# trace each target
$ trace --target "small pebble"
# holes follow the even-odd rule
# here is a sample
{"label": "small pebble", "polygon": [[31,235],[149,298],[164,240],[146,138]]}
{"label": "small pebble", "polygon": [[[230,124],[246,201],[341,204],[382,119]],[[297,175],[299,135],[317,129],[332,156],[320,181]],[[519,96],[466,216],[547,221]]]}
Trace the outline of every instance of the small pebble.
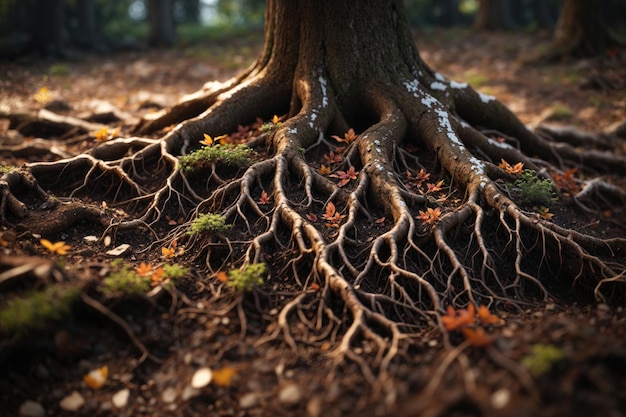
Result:
{"label": "small pebble", "polygon": [[112,400],[113,405],[117,408],[122,408],[126,406],[128,402],[130,391],[129,389],[122,389],[113,395]]}
{"label": "small pebble", "polygon": [[212,378],[212,372],[210,368],[206,367],[205,368],[201,368],[195,372],[192,378],[191,385],[194,388],[198,389],[202,388],[206,386],[211,382]]}
{"label": "small pebble", "polygon": [[28,400],[21,404],[19,411],[19,415],[22,417],[43,417],[45,414],[45,410],[41,404],[32,400]]}
{"label": "small pebble", "polygon": [[83,237],[83,238],[84,241],[89,244],[93,244],[97,243],[99,239],[96,236],[90,235],[88,236]]}
{"label": "small pebble", "polygon": [[176,400],[177,394],[177,392],[175,388],[170,387],[170,388],[165,389],[162,394],[162,401],[166,403],[172,403]]}
{"label": "small pebble", "polygon": [[511,394],[509,390],[504,388],[496,391],[492,394],[491,399],[491,403],[494,409],[498,410],[504,408],[509,402]]}
{"label": "small pebble", "polygon": [[131,247],[129,244],[122,244],[112,249],[107,251],[106,254],[110,256],[119,256],[123,255],[129,251]]}
{"label": "small pebble", "polygon": [[81,394],[77,391],[73,391],[70,395],[63,398],[59,403],[61,408],[66,411],[76,411],[80,409],[84,405],[85,401]]}
{"label": "small pebble", "polygon": [[239,405],[242,409],[246,409],[254,407],[258,402],[258,397],[256,393],[252,392],[245,394],[239,399]]}
{"label": "small pebble", "polygon": [[286,405],[294,405],[300,402],[302,395],[299,386],[294,383],[288,383],[281,388],[278,398],[280,402]]}
{"label": "small pebble", "polygon": [[200,392],[199,390],[188,385],[183,389],[183,391],[181,397],[183,401],[186,401],[198,395]]}

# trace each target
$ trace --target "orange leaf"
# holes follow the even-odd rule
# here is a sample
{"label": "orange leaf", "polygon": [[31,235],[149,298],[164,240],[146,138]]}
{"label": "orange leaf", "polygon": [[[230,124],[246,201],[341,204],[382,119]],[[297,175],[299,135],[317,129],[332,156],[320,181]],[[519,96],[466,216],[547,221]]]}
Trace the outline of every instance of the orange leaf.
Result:
{"label": "orange leaf", "polygon": [[153,284],[158,284],[162,282],[163,281],[163,277],[164,271],[162,267],[158,267],[151,276],[150,278]]}
{"label": "orange leaf", "polygon": [[94,389],[98,389],[102,387],[106,381],[108,377],[108,366],[104,366],[93,370],[88,373],[88,374],[83,376],[84,381],[90,388]]}
{"label": "orange leaf", "polygon": [[461,330],[469,344],[475,347],[485,347],[489,346],[493,344],[494,340],[486,334],[484,328],[479,328],[473,329],[464,327]]}
{"label": "orange leaf", "polygon": [[464,327],[470,324],[472,324],[476,321],[475,314],[475,308],[473,304],[470,304],[468,308],[455,311],[453,307],[449,305],[447,308],[448,315],[441,317],[442,322],[447,331],[451,331],[459,329]]}
{"label": "orange leaf", "polygon": [[339,142],[341,142],[349,144],[354,141],[357,137],[355,133],[354,129],[350,128],[347,133],[344,134],[344,138],[342,138],[336,135],[333,135],[332,138],[333,138]]}
{"label": "orange leaf", "polygon": [[441,208],[437,207],[435,209],[429,208],[428,207],[426,211],[425,212],[420,210],[419,214],[416,218],[421,220],[426,224],[433,224],[439,220],[442,214],[440,209]]}
{"label": "orange leaf", "polygon": [[227,366],[217,370],[212,370],[212,382],[216,385],[224,387],[229,387],[231,384],[233,378],[237,373],[235,368]]}
{"label": "orange leaf", "polygon": [[311,290],[318,291],[320,288],[319,284],[315,282],[311,283],[309,287]]}
{"label": "orange leaf", "polygon": [[226,272],[222,271],[218,271],[216,274],[216,278],[220,281],[225,283],[226,282],[228,281],[228,276]]}
{"label": "orange leaf", "polygon": [[500,323],[501,319],[496,316],[492,315],[489,311],[488,307],[487,307],[483,305],[479,305],[477,313],[479,318],[482,324],[495,324]]}
{"label": "orange leaf", "polygon": [[331,168],[325,165],[321,165],[318,171],[320,174],[325,175],[329,175],[331,172]]}
{"label": "orange leaf", "polygon": [[516,175],[520,175],[523,171],[523,165],[525,165],[521,162],[516,163],[513,167],[508,162],[503,159],[501,159],[501,163],[497,166],[502,169],[509,174]]}
{"label": "orange leaf", "polygon": [[444,181],[445,180],[441,180],[435,184],[431,183],[427,183],[427,189],[426,193],[436,192],[437,191],[441,191]]}
{"label": "orange leaf", "polygon": [[336,208],[333,202],[328,202],[324,216],[324,217],[328,219],[333,217],[335,215],[336,209]]}
{"label": "orange leaf", "polygon": [[153,269],[151,264],[147,264],[143,262],[142,261],[140,265],[136,270],[137,274],[141,275],[142,276],[146,276],[152,273],[152,269]]}
{"label": "orange leaf", "polygon": [[168,258],[173,258],[175,255],[175,250],[174,248],[170,248],[162,247],[162,253],[163,257]]}

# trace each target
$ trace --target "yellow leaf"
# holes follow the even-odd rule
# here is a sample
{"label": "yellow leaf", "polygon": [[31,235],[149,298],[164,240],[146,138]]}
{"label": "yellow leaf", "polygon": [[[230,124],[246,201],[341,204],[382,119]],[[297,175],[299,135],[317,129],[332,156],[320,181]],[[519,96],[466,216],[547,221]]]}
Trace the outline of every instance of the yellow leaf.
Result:
{"label": "yellow leaf", "polygon": [[162,247],[162,255],[166,258],[173,258],[175,255],[175,250],[174,248],[170,248]]}
{"label": "yellow leaf", "polygon": [[213,138],[209,135],[205,133],[204,135],[203,133],[204,139],[200,141],[200,143],[206,146],[212,146],[215,142]]}
{"label": "yellow leaf", "polygon": [[229,387],[233,378],[237,373],[235,368],[226,366],[218,370],[213,370],[212,381],[215,385],[225,387]]}
{"label": "yellow leaf", "polygon": [[272,119],[272,123],[277,124],[279,123],[279,117],[276,115],[274,115]]}
{"label": "yellow leaf", "polygon": [[108,377],[108,366],[104,366],[93,370],[83,377],[84,382],[92,389],[98,389],[102,387],[105,383]]}
{"label": "yellow leaf", "polygon": [[49,102],[52,98],[51,94],[49,93],[48,88],[44,86],[45,87],[41,87],[39,91],[33,95],[34,100],[38,102],[38,103],[45,104]]}
{"label": "yellow leaf", "polygon": [[40,242],[42,246],[52,253],[56,253],[60,255],[66,255],[68,250],[71,249],[71,246],[65,244],[65,242],[61,241],[53,243],[46,239],[41,239]]}

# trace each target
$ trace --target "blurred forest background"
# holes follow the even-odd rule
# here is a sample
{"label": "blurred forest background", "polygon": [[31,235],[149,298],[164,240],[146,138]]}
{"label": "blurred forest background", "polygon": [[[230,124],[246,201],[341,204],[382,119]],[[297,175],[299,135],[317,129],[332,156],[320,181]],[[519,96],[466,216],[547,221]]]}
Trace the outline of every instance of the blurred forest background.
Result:
{"label": "blurred forest background", "polygon": [[[250,33],[262,36],[264,0],[0,0],[0,59],[10,59],[33,53],[54,58],[70,57],[78,51],[92,51],[101,53],[140,48],[185,46],[209,39],[215,40]],[[576,43],[566,48],[568,53],[573,51],[583,55],[603,53],[614,45],[623,43],[618,32],[623,32],[626,16],[626,0],[405,0],[410,21],[416,28],[425,29],[436,27],[458,28],[471,27],[477,30],[551,31],[556,42]],[[585,39],[586,45],[580,45],[580,39]]]}

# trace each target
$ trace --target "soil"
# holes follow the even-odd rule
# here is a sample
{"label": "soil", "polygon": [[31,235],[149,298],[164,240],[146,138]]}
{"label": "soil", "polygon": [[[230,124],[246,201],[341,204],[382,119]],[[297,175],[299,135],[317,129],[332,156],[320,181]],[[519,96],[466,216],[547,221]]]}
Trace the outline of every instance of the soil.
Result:
{"label": "soil", "polygon": [[[0,344],[0,415],[135,416],[338,416],[361,415],[440,416],[626,416],[626,315],[622,306],[579,299],[557,300],[529,305],[525,310],[492,311],[501,320],[487,328],[495,343],[487,349],[474,348],[452,334],[453,349],[446,348],[438,329],[420,329],[416,343],[390,364],[387,378],[372,385],[358,362],[334,363],[328,342],[289,345],[274,340],[276,309],[262,308],[267,299],[280,306],[289,280],[245,294],[214,298],[217,285],[209,280],[184,278],[176,291],[104,301],[105,311],[97,311],[86,297],[67,316],[18,337],[8,334]],[[140,50],[107,55],[77,55],[70,61],[57,62],[28,57],[9,63],[0,63],[0,123],[6,114],[37,114],[44,100],[52,111],[106,124],[121,125],[123,134],[143,114],[175,103],[183,94],[197,91],[207,80],[224,80],[254,61],[263,41],[261,32],[252,36],[225,42],[162,51]],[[416,40],[426,62],[450,79],[469,82],[483,92],[497,97],[530,126],[545,122],[596,133],[626,119],[626,52],[612,51],[603,57],[542,66],[525,62],[549,43],[547,34],[506,33],[488,34],[440,30],[417,33]],[[73,247],[67,256],[47,255],[39,243],[40,232],[35,221],[25,226],[1,230],[9,245],[2,249],[2,265],[47,265],[11,287],[0,282],[0,306],[13,296],[45,282],[84,287],[84,294],[94,295],[93,283],[109,273],[112,257],[103,253],[120,243],[130,243],[132,252],[124,255],[124,262],[135,268],[142,262],[158,262],[161,252],[146,235],[120,231],[111,247],[98,248],[83,238],[104,232],[91,223],[77,222],[71,229],[54,231],[51,241],[65,241]],[[17,165],[40,158],[34,154],[23,156],[9,151],[26,140],[45,149],[58,148],[58,155],[76,155],[95,145],[92,135],[52,134],[43,143],[29,138],[10,138],[1,126],[3,165]],[[625,209],[618,207],[601,219],[585,215],[561,221],[600,236],[624,236]],[[83,376],[104,366],[109,369],[105,384],[96,390],[88,385]],[[213,382],[198,388],[191,387],[195,373],[205,368],[213,370]],[[626,155],[626,140],[595,145]],[[353,348],[366,359],[372,347],[365,344]],[[294,336],[307,334],[302,323],[294,321]],[[49,218],[40,218],[41,228],[50,232]],[[388,228],[383,218],[374,228]],[[555,218],[566,213],[555,206]],[[181,221],[172,213],[171,226]],[[623,179],[613,178],[613,182],[624,185]]]}

